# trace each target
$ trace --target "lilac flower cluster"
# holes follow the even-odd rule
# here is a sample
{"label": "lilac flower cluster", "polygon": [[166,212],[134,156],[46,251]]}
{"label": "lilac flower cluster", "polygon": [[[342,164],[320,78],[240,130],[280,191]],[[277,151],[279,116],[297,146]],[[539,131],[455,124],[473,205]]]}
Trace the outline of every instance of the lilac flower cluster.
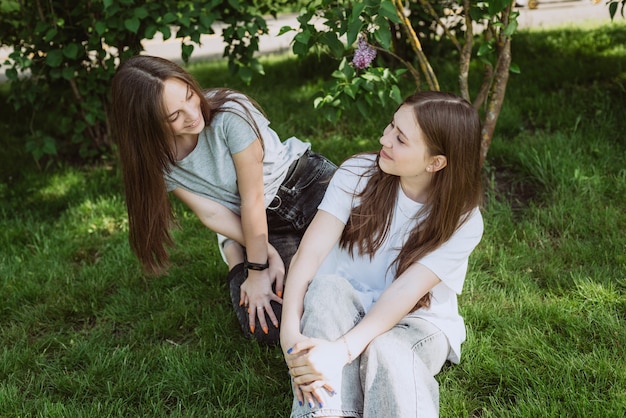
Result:
{"label": "lilac flower cluster", "polygon": [[354,66],[358,69],[364,69],[371,65],[376,56],[376,50],[368,44],[365,37],[361,37],[358,41],[357,48],[354,54],[352,62]]}

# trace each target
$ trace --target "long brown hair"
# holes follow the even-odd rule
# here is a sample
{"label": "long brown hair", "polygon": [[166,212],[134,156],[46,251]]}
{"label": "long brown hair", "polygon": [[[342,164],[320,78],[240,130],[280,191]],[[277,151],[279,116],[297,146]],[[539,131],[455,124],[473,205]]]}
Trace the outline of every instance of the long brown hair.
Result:
{"label": "long brown hair", "polygon": [[170,172],[172,166],[177,165],[173,144],[174,133],[167,119],[167,114],[162,98],[165,80],[174,78],[184,82],[200,99],[200,105],[205,124],[209,125],[216,114],[223,111],[239,112],[224,107],[225,102],[232,101],[239,103],[248,116],[241,115],[254,129],[263,144],[259,130],[246,107],[239,98],[243,96],[262,112],[257,103],[247,96],[229,89],[220,88],[202,91],[198,83],[190,74],[177,64],[161,57],[145,56],[134,56],[119,66],[112,82],[110,116],[113,134],[118,146],[118,154],[121,164],[129,222],[129,241],[132,249],[147,273],[156,274],[164,273],[169,265],[168,247],[174,245],[170,231],[174,223],[174,217],[166,189],[164,174]]}
{"label": "long brown hair", "polygon": [[[422,219],[411,231],[408,239],[395,260],[397,278],[413,264],[445,243],[465,220],[471,211],[481,204],[482,196],[481,167],[480,159],[481,129],[479,115],[467,101],[450,93],[426,91],[416,93],[406,99],[401,106],[410,106],[413,110],[416,121],[424,134],[426,145],[430,155],[444,155],[447,159],[447,166],[433,174],[430,192],[423,207],[416,217]],[[377,164],[363,176],[367,176],[367,185],[359,195],[360,203],[353,209],[340,241],[341,246],[351,252],[356,249],[360,255],[374,256],[388,235],[397,198],[400,178],[383,172]],[[418,301],[413,310],[430,305],[430,292]]]}

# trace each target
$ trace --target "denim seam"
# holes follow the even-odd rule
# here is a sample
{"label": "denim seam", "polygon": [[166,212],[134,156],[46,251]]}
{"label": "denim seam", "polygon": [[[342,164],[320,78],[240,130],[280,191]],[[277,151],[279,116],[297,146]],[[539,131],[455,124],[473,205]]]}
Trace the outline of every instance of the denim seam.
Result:
{"label": "denim seam", "polygon": [[[312,173],[311,177],[307,183],[301,186],[296,183],[293,187],[287,187],[282,184],[280,186],[280,190],[286,192],[299,192],[306,189],[312,185],[315,182],[319,181],[320,177],[321,177],[327,172],[329,167],[333,167],[333,164],[329,162],[322,158],[322,162],[315,169]],[[312,155],[308,160],[307,164],[311,164],[314,157]]]}
{"label": "denim seam", "polygon": [[361,418],[363,418],[363,412],[345,410],[341,409],[320,408],[315,410],[293,416],[291,418],[312,418],[316,417],[337,416]]}
{"label": "denim seam", "polygon": [[443,332],[442,331],[438,331],[436,332],[428,335],[418,341],[414,344],[413,344],[411,348],[414,353],[416,349],[435,339],[443,334]]}

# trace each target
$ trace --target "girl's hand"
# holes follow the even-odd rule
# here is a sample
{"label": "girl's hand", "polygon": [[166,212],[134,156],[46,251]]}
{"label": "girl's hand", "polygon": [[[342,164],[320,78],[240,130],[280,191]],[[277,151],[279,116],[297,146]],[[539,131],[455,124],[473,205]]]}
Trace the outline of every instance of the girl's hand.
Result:
{"label": "girl's hand", "polygon": [[297,384],[304,385],[317,380],[323,380],[327,381],[335,377],[339,376],[344,365],[348,363],[349,359],[345,344],[341,341],[330,342],[325,340],[311,338],[307,338],[298,342],[292,347],[288,349],[286,359],[291,375]]}
{"label": "girl's hand", "polygon": [[340,376],[344,365],[348,363],[349,357],[345,346],[342,341],[331,342],[318,339],[306,338],[295,344],[287,350],[286,359],[293,381],[296,396],[300,402],[306,401],[310,406],[314,402],[322,403],[322,390],[328,391],[331,395],[335,393],[331,382],[337,381]]}
{"label": "girl's hand", "polygon": [[268,269],[261,271],[249,270],[247,278],[241,286],[241,293],[240,295],[242,303],[248,307],[250,333],[254,333],[254,329],[257,315],[264,334],[267,334],[269,330],[265,314],[266,311],[274,327],[278,328],[279,324],[278,319],[271,306],[270,301],[274,301],[282,304],[282,299],[272,292],[272,280]]}
{"label": "girl's hand", "polygon": [[[289,366],[289,361],[293,361],[297,356],[290,347],[293,347],[297,342],[306,340],[308,338],[298,332],[291,334],[283,327],[280,332],[281,336],[281,346],[283,350],[283,356],[285,357],[285,361]],[[315,401],[321,406],[323,403],[319,391],[310,392],[312,391],[303,392],[299,385],[292,379],[293,391],[296,395],[296,397],[301,406],[305,402],[312,408]],[[317,384],[325,389],[331,394],[335,394],[334,389],[329,385],[322,382],[317,382]],[[291,368],[289,372],[290,376],[292,373]],[[310,385],[312,385],[316,382],[311,382]],[[309,385],[309,389],[313,388]]]}
{"label": "girl's hand", "polygon": [[270,278],[275,285],[276,295],[280,298],[282,298],[283,290],[284,286],[285,268],[282,258],[276,249],[272,245],[268,243],[268,252],[269,272]]}
{"label": "girl's hand", "polygon": [[[268,325],[265,316],[262,312],[267,312],[273,326],[279,328],[279,320],[272,308],[270,302],[272,300],[282,304],[282,295],[285,272],[284,263],[279,253],[272,245],[268,243],[268,258],[269,268],[263,271],[248,270],[248,279],[241,285],[240,304],[248,307],[250,332],[254,334],[255,320],[258,314],[260,324],[264,332],[268,334]],[[276,294],[273,293],[272,288],[275,281],[276,285]],[[269,279],[269,289],[266,287]],[[250,281],[251,276],[254,280]]]}

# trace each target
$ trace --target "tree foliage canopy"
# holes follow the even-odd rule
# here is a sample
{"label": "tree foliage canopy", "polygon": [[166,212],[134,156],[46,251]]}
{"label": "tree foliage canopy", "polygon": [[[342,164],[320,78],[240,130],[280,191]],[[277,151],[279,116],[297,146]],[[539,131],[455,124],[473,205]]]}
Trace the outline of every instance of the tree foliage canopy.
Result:
{"label": "tree foliage canopy", "polygon": [[[159,35],[166,39],[175,37],[181,40],[183,61],[189,59],[202,34],[213,34],[213,26],[218,22],[224,26],[223,33],[229,44],[225,51],[232,72],[248,80],[253,71],[263,71],[253,53],[258,50],[258,36],[268,31],[263,15],[275,13],[277,7],[283,7],[281,2],[262,0],[244,5],[236,0],[221,1],[169,0],[154,2],[137,2],[130,0],[77,1],[72,0],[0,0],[0,44],[13,48],[5,64],[6,76],[11,82],[10,100],[16,109],[32,109],[31,134],[26,147],[37,159],[47,154],[56,154],[59,146],[78,146],[82,157],[97,155],[111,146],[106,111],[110,81],[118,63],[142,51],[142,41]],[[54,129],[50,129],[50,113],[54,114]]]}
{"label": "tree foliage canopy", "polygon": [[[509,73],[517,71],[511,55],[511,39],[517,28],[515,0],[411,0],[407,2],[396,0],[335,1],[329,0],[252,0],[196,0],[145,2],[130,0],[75,1],[71,0],[0,0],[0,44],[13,49],[5,65],[6,75],[11,82],[9,99],[16,110],[27,109],[32,112],[29,137],[25,147],[37,160],[46,155],[55,155],[62,149],[79,150],[81,157],[91,157],[108,151],[112,144],[107,120],[108,90],[117,64],[142,51],[142,41],[157,37],[180,39],[183,62],[189,60],[202,34],[213,34],[216,23],[221,25],[230,72],[249,83],[254,74],[263,74],[263,68],[256,56],[261,35],[269,33],[265,18],[289,7],[301,7],[297,27],[284,27],[280,33],[296,31],[292,51],[300,57],[314,51],[327,53],[339,62],[331,84],[313,103],[330,119],[337,119],[346,108],[356,106],[364,115],[380,106],[401,101],[400,79],[411,77],[417,89],[440,90],[439,81],[428,56],[434,45],[444,43],[458,55],[458,92],[483,113],[483,159],[488,150],[505,94]],[[626,0],[608,0],[611,19],[620,12],[623,17]],[[470,70],[482,73],[482,78],[470,76]],[[478,85],[471,85],[470,80],[479,80]]]}

